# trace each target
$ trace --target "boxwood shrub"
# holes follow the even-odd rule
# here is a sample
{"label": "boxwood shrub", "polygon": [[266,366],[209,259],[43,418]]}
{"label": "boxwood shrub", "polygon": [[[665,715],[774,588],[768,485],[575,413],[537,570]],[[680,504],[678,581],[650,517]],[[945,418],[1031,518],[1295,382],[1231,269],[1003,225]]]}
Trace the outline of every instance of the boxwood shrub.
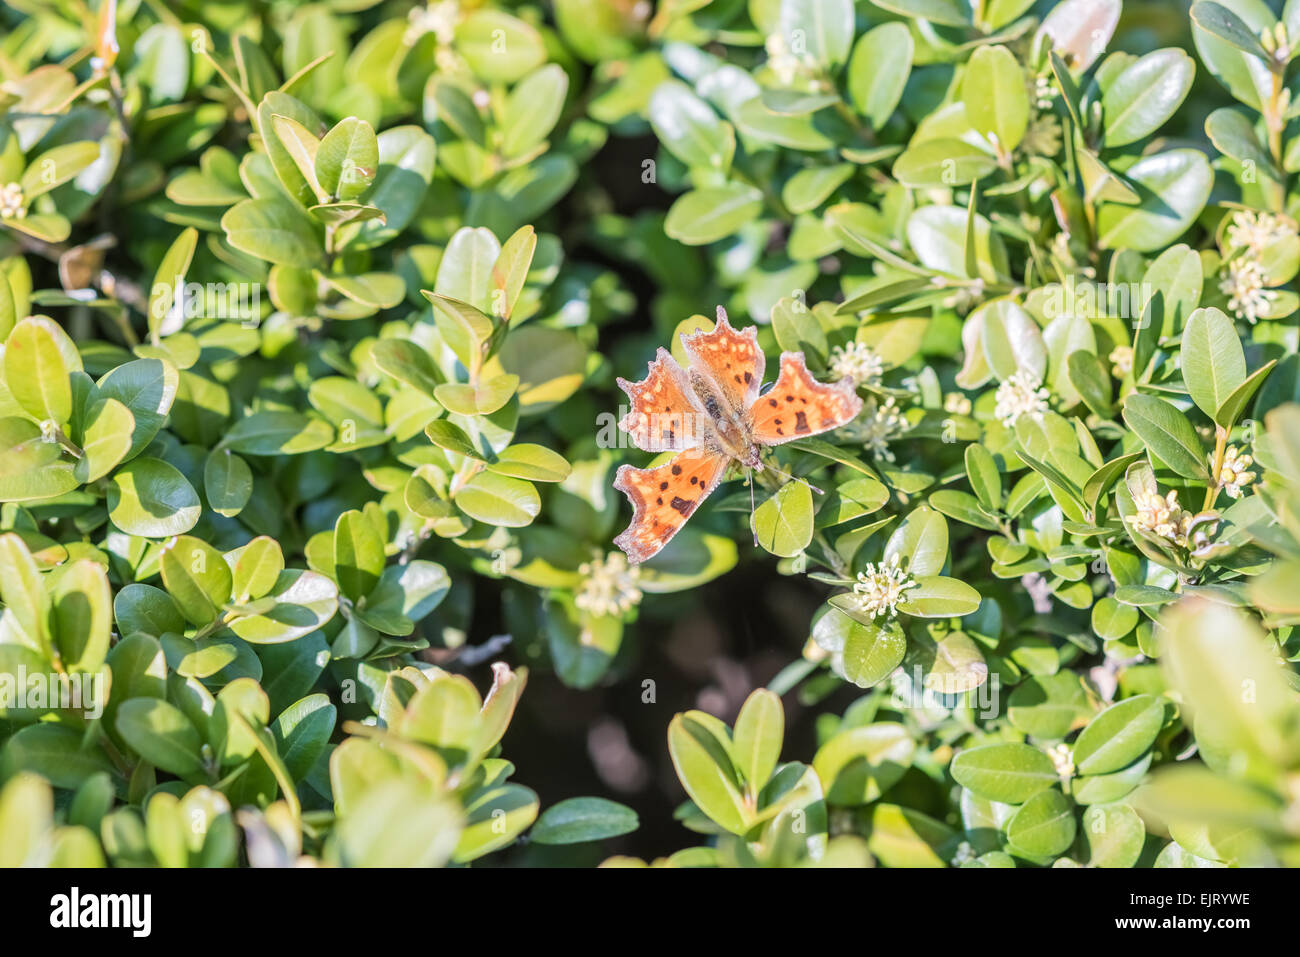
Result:
{"label": "boxwood shrub", "polygon": [[[13,0],[0,17],[0,866],[197,866],[557,864],[712,866],[1210,867],[1300,863],[1300,233],[1299,2],[1062,0],[271,0]],[[664,465],[683,442],[634,442],[620,384],[691,359],[683,337],[713,331],[719,305],[767,358],[769,383],[783,354],[863,407],[838,427],[761,449],[760,470],[735,467],[663,550],[635,564],[613,542],[631,518],[618,469]],[[744,619],[752,658],[716,637]]]}

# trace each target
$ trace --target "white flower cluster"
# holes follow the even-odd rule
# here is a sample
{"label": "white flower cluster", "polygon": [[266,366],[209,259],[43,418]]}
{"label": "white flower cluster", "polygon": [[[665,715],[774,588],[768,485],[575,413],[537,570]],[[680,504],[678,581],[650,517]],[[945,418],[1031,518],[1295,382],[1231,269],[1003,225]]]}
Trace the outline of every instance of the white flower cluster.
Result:
{"label": "white flower cluster", "polygon": [[1006,428],[1012,428],[1023,415],[1035,421],[1041,421],[1044,415],[1049,409],[1048,401],[1050,394],[1046,388],[1042,387],[1041,380],[1035,373],[1021,369],[1000,383],[995,396],[996,400],[994,415]]}
{"label": "white flower cluster", "polygon": [[1061,742],[1048,749],[1047,754],[1051,760],[1059,777],[1063,779],[1068,779],[1073,776],[1075,768],[1071,749],[1068,744]]}
{"label": "white flower cluster", "polygon": [[829,369],[833,382],[845,378],[851,379],[855,387],[878,385],[884,370],[884,361],[868,344],[856,341],[844,346],[835,346],[831,353],[829,363]]}
{"label": "white flower cluster", "polygon": [[1158,491],[1143,490],[1133,495],[1137,512],[1126,519],[1130,524],[1158,538],[1163,538],[1180,547],[1186,547],[1195,518],[1194,514],[1184,508],[1178,503],[1176,490],[1172,490],[1162,497]]}
{"label": "white flower cluster", "polygon": [[1047,110],[1051,108],[1057,93],[1051,74],[1045,73],[1033,76],[1026,84],[1030,98],[1035,108],[1039,110]]}
{"label": "white flower cluster", "polygon": [[1116,379],[1121,379],[1126,375],[1133,371],[1134,353],[1132,346],[1126,345],[1117,345],[1111,352],[1108,357],[1112,364],[1112,373]]}
{"label": "white flower cluster", "polygon": [[1229,296],[1228,309],[1238,317],[1253,324],[1268,311],[1271,305],[1278,297],[1277,291],[1266,288],[1267,276],[1259,261],[1248,256],[1241,256],[1229,262],[1226,267],[1227,275],[1220,281],[1220,290]]}
{"label": "white flower cluster", "polygon": [[1269,279],[1260,260],[1266,250],[1280,241],[1296,235],[1296,227],[1290,220],[1278,215],[1250,210],[1237,210],[1233,215],[1225,233],[1227,246],[1238,253],[1225,264],[1223,277],[1220,282],[1220,290],[1229,297],[1228,308],[1239,318],[1253,323],[1267,313],[1279,294],[1268,287]]}
{"label": "white flower cluster", "polygon": [[[1245,487],[1252,483],[1256,477],[1255,473],[1249,470],[1254,463],[1253,457],[1234,446],[1229,446],[1226,451],[1218,479],[1222,487],[1232,499],[1240,498]],[[1213,468],[1213,458],[1211,454],[1210,463]]]}
{"label": "white flower cluster", "polygon": [[841,432],[852,441],[860,441],[872,457],[891,463],[895,461],[895,456],[889,448],[889,442],[901,436],[909,427],[906,419],[897,405],[894,397],[890,396],[882,403],[874,397],[869,398],[857,419]]}
{"label": "white flower cluster", "polygon": [[889,562],[869,563],[864,570],[857,575],[857,582],[852,588],[860,609],[874,618],[884,616],[893,618],[897,613],[897,606],[905,597],[904,592],[919,585],[900,567],[898,555],[894,555]]}
{"label": "white flower cluster", "polygon": [[961,415],[969,415],[972,409],[972,403],[970,398],[961,393],[957,392],[947,393],[944,397],[944,410],[952,414]]}
{"label": "white flower cluster", "polygon": [[1238,210],[1233,214],[1226,231],[1226,239],[1230,247],[1243,250],[1255,256],[1259,256],[1270,246],[1296,233],[1295,228],[1283,217],[1265,212],[1258,212],[1251,210]]}
{"label": "white flower cluster", "polygon": [[22,187],[18,182],[11,182],[0,188],[0,218],[7,219],[15,218],[20,219],[25,217],[27,212]]}
{"label": "white flower cluster", "polygon": [[413,45],[425,33],[435,33],[439,46],[450,46],[454,40],[455,29],[460,17],[460,8],[458,0],[436,0],[426,6],[416,6],[408,12],[410,24],[404,37],[404,42],[408,45]]}
{"label": "white flower cluster", "polygon": [[602,558],[598,557],[580,566],[578,571],[584,578],[574,600],[577,607],[595,616],[624,615],[638,605],[644,595],[639,585],[641,570],[639,566],[629,564],[623,552],[611,552]]}
{"label": "white flower cluster", "polygon": [[799,76],[816,74],[818,61],[806,51],[796,52],[792,50],[785,36],[778,32],[767,35],[765,49],[768,55],[767,65],[772,71],[781,86],[791,86]]}

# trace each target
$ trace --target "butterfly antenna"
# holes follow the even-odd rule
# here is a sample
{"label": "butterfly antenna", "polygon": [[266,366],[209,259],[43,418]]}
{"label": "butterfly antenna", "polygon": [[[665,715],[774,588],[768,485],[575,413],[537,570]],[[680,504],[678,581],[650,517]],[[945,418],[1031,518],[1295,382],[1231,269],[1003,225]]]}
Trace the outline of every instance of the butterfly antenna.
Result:
{"label": "butterfly antenna", "polygon": [[792,481],[796,481],[806,485],[812,492],[821,495],[825,494],[823,490],[813,485],[802,478],[795,476],[776,467],[775,465],[769,463],[763,466],[776,474]]}

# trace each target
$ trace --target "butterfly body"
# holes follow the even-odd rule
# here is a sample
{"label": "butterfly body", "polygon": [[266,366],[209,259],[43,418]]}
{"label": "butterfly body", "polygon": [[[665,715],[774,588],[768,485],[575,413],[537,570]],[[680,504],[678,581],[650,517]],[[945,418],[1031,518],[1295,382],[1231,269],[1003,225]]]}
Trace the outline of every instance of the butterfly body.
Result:
{"label": "butterfly body", "polygon": [[747,467],[761,469],[760,449],[752,437],[752,423],[747,409],[733,407],[727,397],[708,376],[697,369],[693,368],[688,371],[688,380],[703,415],[700,420],[701,444],[718,454],[724,455]]}
{"label": "butterfly body", "polygon": [[646,378],[639,383],[617,380],[630,399],[631,409],[619,424],[639,448],[653,452],[676,451],[670,463],[646,470],[621,465],[613,486],[626,494],[635,508],[631,526],[614,540],[633,563],[645,561],[663,548],[699,505],[722,480],[730,464],[761,472],[763,448],[828,431],[850,422],[863,407],[849,379],[830,386],[814,381],[800,352],[783,352],[779,377],[770,392],[760,395],[766,358],[758,346],[755,326],[737,333],[720,307],[717,326],[710,332],[698,332],[681,340],[691,363],[684,370],[664,348],[659,350]]}

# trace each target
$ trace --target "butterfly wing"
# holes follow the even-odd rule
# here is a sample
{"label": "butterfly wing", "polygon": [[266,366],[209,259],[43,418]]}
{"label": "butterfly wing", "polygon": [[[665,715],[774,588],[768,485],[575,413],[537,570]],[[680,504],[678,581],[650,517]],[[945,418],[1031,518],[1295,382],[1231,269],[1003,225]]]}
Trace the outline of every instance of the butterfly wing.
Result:
{"label": "butterfly wing", "polygon": [[667,464],[652,469],[639,469],[624,464],[617,472],[614,487],[626,494],[634,509],[632,521],[627,529],[614,539],[614,543],[626,553],[630,562],[639,563],[647,560],[660,551],[680,529],[698,506],[717,486],[725,473],[729,460],[725,455],[703,449],[691,449],[679,453]]}
{"label": "butterfly wing", "polygon": [[781,357],[780,374],[772,389],[751,405],[752,437],[760,445],[777,445],[840,427],[853,420],[862,409],[862,401],[847,378],[835,384],[819,383],[810,375],[802,352],[784,352]]}
{"label": "butterfly wing", "polygon": [[762,383],[766,361],[764,354],[758,345],[756,327],[750,326],[740,333],[730,325],[726,312],[719,306],[717,324],[711,332],[700,331],[682,338],[683,347],[691,360],[691,367],[708,375],[729,402],[732,408],[738,411],[748,408],[757,397]]}
{"label": "butterfly wing", "polygon": [[620,427],[626,432],[637,447],[649,452],[678,451],[696,447],[700,442],[699,426],[703,414],[687,381],[685,373],[667,350],[660,348],[654,361],[650,362],[647,378],[635,384],[621,378],[616,381],[629,397],[630,409],[620,422]]}

